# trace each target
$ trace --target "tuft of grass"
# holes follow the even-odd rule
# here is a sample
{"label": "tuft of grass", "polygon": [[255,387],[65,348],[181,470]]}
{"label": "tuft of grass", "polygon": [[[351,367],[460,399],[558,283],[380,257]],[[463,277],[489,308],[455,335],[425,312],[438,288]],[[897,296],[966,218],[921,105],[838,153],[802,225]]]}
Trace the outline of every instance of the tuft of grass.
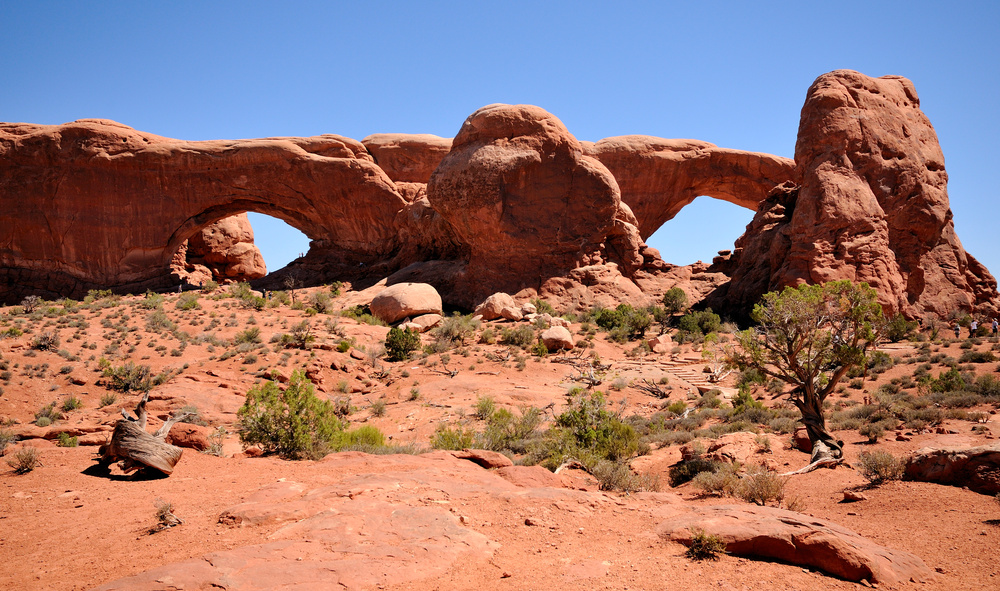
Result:
{"label": "tuft of grass", "polygon": [[384,400],[380,399],[371,403],[369,408],[372,416],[377,417],[383,417],[386,413],[386,404]]}
{"label": "tuft of grass", "polygon": [[717,560],[720,554],[726,554],[726,547],[724,541],[718,536],[706,533],[704,530],[695,530],[689,547],[685,554],[690,559],[699,561],[704,560]]}
{"label": "tuft of grass", "polygon": [[12,430],[6,429],[0,429],[0,456],[4,455],[7,446],[13,443],[17,440],[17,436]]}
{"label": "tuft of grass", "polygon": [[478,419],[485,420],[491,417],[495,410],[495,402],[493,398],[489,396],[482,396],[477,398],[474,415]]}
{"label": "tuft of grass", "polygon": [[63,400],[61,407],[64,412],[69,412],[83,407],[83,403],[81,399],[71,395]]}
{"label": "tuft of grass", "polygon": [[117,395],[113,392],[107,392],[101,396],[98,408],[101,408],[115,404],[117,401]]}
{"label": "tuft of grass", "polygon": [[58,434],[57,445],[60,447],[78,447],[78,437],[72,436],[65,432],[61,432]]}

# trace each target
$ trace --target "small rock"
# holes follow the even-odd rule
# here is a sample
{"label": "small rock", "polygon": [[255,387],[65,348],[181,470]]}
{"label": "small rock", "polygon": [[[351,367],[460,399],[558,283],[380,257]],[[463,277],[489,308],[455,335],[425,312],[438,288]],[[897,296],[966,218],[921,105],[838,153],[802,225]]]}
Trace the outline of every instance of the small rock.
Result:
{"label": "small rock", "polygon": [[868,500],[868,497],[864,494],[860,492],[852,490],[844,490],[843,493],[843,502],[855,502],[859,501]]}

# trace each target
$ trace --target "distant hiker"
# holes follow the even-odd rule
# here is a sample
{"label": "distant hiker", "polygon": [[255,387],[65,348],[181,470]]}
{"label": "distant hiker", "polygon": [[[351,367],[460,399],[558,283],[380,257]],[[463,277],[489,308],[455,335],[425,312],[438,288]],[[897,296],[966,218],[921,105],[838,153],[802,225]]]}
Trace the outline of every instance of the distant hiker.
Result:
{"label": "distant hiker", "polygon": [[1000,328],[1000,323],[997,318],[994,318],[992,322],[992,333],[994,337],[998,337],[998,328]]}
{"label": "distant hiker", "polygon": [[960,338],[960,325],[957,321],[954,327],[955,337],[956,339]]}
{"label": "distant hiker", "polygon": [[969,327],[969,334],[970,338],[975,336],[976,331],[977,333],[978,325],[978,321],[975,319],[973,319]]}

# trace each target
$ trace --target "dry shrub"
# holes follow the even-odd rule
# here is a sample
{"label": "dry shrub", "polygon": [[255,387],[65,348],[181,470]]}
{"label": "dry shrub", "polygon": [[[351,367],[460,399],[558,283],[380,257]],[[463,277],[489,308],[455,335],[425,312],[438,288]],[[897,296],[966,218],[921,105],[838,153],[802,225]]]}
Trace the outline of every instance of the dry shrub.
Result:
{"label": "dry shrub", "polygon": [[859,465],[862,476],[868,480],[871,485],[878,485],[890,480],[898,480],[902,477],[905,466],[904,462],[886,451],[877,451],[873,452],[862,452],[859,457]]}
{"label": "dry shrub", "polygon": [[736,496],[748,502],[763,505],[770,501],[782,502],[784,495],[785,479],[774,472],[761,467],[755,467],[750,470],[740,480],[734,491]]}

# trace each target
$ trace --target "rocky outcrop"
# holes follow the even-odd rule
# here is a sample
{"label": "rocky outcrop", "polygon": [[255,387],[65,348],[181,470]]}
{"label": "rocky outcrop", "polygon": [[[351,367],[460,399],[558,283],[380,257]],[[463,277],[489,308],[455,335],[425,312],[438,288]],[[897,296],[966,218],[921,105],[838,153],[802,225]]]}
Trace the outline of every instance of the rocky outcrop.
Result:
{"label": "rocky outcrop", "polygon": [[[994,313],[1000,305],[993,276],[962,249],[950,218],[943,155],[910,81],[897,77],[871,78],[846,70],[821,76],[810,89],[802,114],[795,161],[770,155],[720,148],[705,142],[637,136],[612,137],[593,143],[579,142],[554,115],[531,105],[490,105],[471,114],[453,140],[427,135],[375,134],[360,142],[339,136],[191,142],[159,137],[107,120],[83,120],[62,125],[0,124],[0,300],[14,304],[27,295],[81,297],[89,288],[134,291],[175,286],[179,275],[188,281],[253,279],[266,271],[240,229],[220,230],[211,224],[249,210],[281,218],[311,238],[308,254],[256,283],[260,287],[345,280],[431,283],[448,304],[470,309],[492,293],[503,290],[520,301],[541,297],[568,311],[627,301],[639,306],[654,303],[669,287],[683,286],[693,304],[708,295],[708,306],[743,317],[764,292],[792,285],[846,279],[871,283],[888,313],[946,316],[957,309]],[[642,241],[700,194],[758,210],[733,252],[717,257],[712,266],[672,267]]]}
{"label": "rocky outcrop", "polygon": [[996,281],[981,264],[965,252],[955,233],[948,197],[944,158],[932,125],[922,111],[913,83],[899,76],[872,78],[851,70],[839,70],[819,77],[809,89],[802,111],[795,155],[797,185],[788,184],[777,190],[762,204],[748,230],[736,243],[737,268],[728,290],[721,295],[734,308],[747,311],[764,292],[792,285],[847,279],[866,282],[878,290],[881,304],[888,313],[902,312],[910,317],[945,316],[956,310],[996,310],[997,303]]}
{"label": "rocky outcrop", "polygon": [[201,229],[221,219],[250,210],[281,218],[314,240],[308,258],[328,276],[355,271],[361,264],[369,268],[392,258],[396,247],[394,219],[405,203],[392,182],[358,141],[338,136],[190,142],[159,137],[107,120],[83,120],[62,125],[0,124],[0,285],[5,286],[4,299],[11,301],[30,293],[79,297],[91,288],[141,289],[172,284],[169,262],[182,243]]}
{"label": "rocky outcrop", "polygon": [[174,272],[191,284],[198,285],[210,280],[219,282],[234,281],[247,281],[264,277],[267,273],[265,262],[259,250],[254,244],[254,233],[247,216],[243,213],[223,219],[210,225],[198,232],[180,247],[172,265]]}
{"label": "rocky outcrop", "polygon": [[361,140],[361,142],[386,174],[396,183],[412,183],[425,184],[429,182],[430,176],[451,149],[452,140],[429,134],[372,134]]}
{"label": "rocky outcrop", "polygon": [[473,303],[498,290],[513,293],[525,287],[537,287],[550,277],[562,275],[575,268],[612,260],[630,272],[642,264],[641,244],[634,216],[622,202],[614,177],[600,162],[583,154],[580,144],[553,115],[535,106],[489,105],[470,115],[454,139],[452,150],[434,172],[428,185],[428,198],[438,212],[446,219],[469,250],[468,265],[458,288]]}
{"label": "rocky outcrop", "polygon": [[698,196],[711,196],[755,211],[774,186],[793,179],[795,161],[773,155],[720,148],[711,143],[694,140],[672,139],[633,135],[607,138],[592,144],[584,144],[586,153],[597,159],[612,172],[621,190],[621,198],[629,207],[637,220],[641,238],[645,240]]}
{"label": "rocky outcrop", "polygon": [[740,556],[776,559],[793,564],[812,567],[848,580],[894,585],[911,581],[924,582],[932,580],[934,575],[921,559],[911,553],[883,547],[848,529],[831,522],[785,510],[768,507],[734,506],[711,506],[695,508],[662,522],[658,529],[660,536],[690,546],[695,532],[700,531],[720,537],[725,544],[728,553]]}
{"label": "rocky outcrop", "polygon": [[904,479],[964,487],[983,494],[994,495],[1000,494],[1000,444],[969,448],[946,447],[940,448],[923,448],[913,453],[906,461]]}

